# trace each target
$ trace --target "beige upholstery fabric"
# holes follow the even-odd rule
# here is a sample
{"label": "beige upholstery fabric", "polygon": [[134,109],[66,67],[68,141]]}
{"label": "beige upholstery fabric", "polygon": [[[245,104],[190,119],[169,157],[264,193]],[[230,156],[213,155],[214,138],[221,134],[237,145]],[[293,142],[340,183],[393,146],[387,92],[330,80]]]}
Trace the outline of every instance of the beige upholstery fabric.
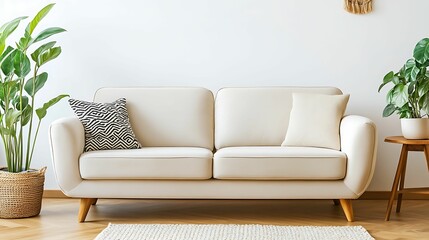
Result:
{"label": "beige upholstery fabric", "polygon": [[[71,197],[126,198],[190,198],[213,199],[336,199],[357,199],[367,187],[371,180],[375,167],[377,135],[374,123],[369,119],[358,116],[347,116],[342,119],[340,128],[342,151],[347,154],[347,170],[345,179],[336,181],[299,181],[219,180],[184,181],[174,180],[83,180],[79,177],[78,160],[68,156],[76,156],[83,147],[83,134],[79,137],[78,135],[62,135],[65,133],[72,133],[79,130],[78,119],[66,119],[58,120],[51,125],[50,134],[54,165],[58,183],[65,194]],[[72,151],[60,152],[68,149]],[[55,138],[61,135],[64,138]]]}
{"label": "beige upholstery fabric", "polygon": [[77,187],[69,191],[64,192],[67,196],[80,198],[84,197],[89,198],[171,198],[194,199],[342,199],[354,199],[358,197],[346,186],[342,180],[336,181],[276,181],[244,180],[214,180],[209,180],[85,180]]}
{"label": "beige upholstery fabric", "polygon": [[337,88],[326,87],[320,88],[316,87],[310,88],[278,87],[263,87],[261,88],[226,88],[219,90],[216,96],[215,119],[215,143],[216,149],[227,147],[240,146],[280,146],[285,137],[289,121],[289,116],[292,106],[292,93],[297,92],[326,94],[337,95],[343,93]]}
{"label": "beige upholstery fabric", "polygon": [[58,184],[63,192],[67,192],[74,188],[82,182],[79,170],[79,156],[83,153],[85,137],[84,134],[84,129],[81,123],[77,117],[73,117],[71,118],[64,118],[56,120],[50,125],[49,132],[49,140],[51,148],[51,156],[53,163],[54,170]]}
{"label": "beige upholstery fabric", "polygon": [[214,130],[213,115],[214,100],[212,92],[203,88],[136,88],[102,88],[97,91],[94,98],[94,102],[110,102],[122,97],[126,97],[128,112],[133,131],[143,147],[201,147],[209,149],[213,149],[213,128]]}
{"label": "beige upholstery fabric", "polygon": [[[364,192],[371,180],[376,162],[377,135],[374,123],[367,118],[356,116],[347,116],[342,119],[340,126],[341,152],[338,157],[346,155],[347,159],[345,177],[340,180],[222,180],[215,179],[203,180],[174,180],[170,179],[152,180],[145,179],[93,180],[82,179],[79,159],[83,153],[84,141],[84,130],[78,118],[66,118],[57,120],[52,123],[49,130],[49,137],[54,170],[60,188],[67,196],[85,198],[174,198],[229,199],[352,199],[357,198]],[[172,151],[165,151],[158,148],[175,143],[180,147],[199,148],[196,151],[186,148],[187,155],[208,157],[213,146],[213,113],[207,110],[213,104],[209,102],[211,94],[208,90],[176,88],[178,92],[171,88],[160,89],[132,88],[115,91],[114,89],[103,90],[98,100],[106,102],[121,96],[132,100],[131,108],[134,115],[130,116],[132,124],[141,126],[140,138],[145,138],[144,126],[153,127],[157,130],[165,126],[166,130],[159,132],[167,136],[155,136],[155,130],[148,131],[154,139],[146,139],[146,144],[161,144],[152,148],[152,155],[168,157],[168,161],[173,162],[173,156],[180,156],[176,148]],[[281,88],[252,88],[224,89],[219,92],[216,109],[216,123],[216,144],[218,148],[237,145],[241,147],[259,146],[265,148],[288,149],[279,147],[286,133],[290,113],[281,109],[291,110],[291,94],[301,88]],[[275,150],[269,154],[265,151],[250,151],[235,152],[228,148],[218,150],[214,159],[230,160],[233,153],[252,161],[278,154],[284,156]],[[326,94],[342,94],[337,88],[303,88],[304,92],[322,92]],[[174,106],[187,103],[193,110],[180,106],[175,110],[166,111],[162,106]],[[256,169],[242,164],[241,174]],[[175,103],[164,100],[169,95],[179,98]],[[196,126],[181,127],[187,118]],[[155,160],[146,152],[150,163],[156,165]],[[147,125],[146,111],[157,117],[150,117]],[[196,167],[184,164],[179,170]],[[337,151],[326,149],[324,153],[334,153]],[[306,151],[307,156],[313,151],[318,149]],[[174,136],[169,138],[170,129]],[[146,108],[139,107],[140,102]],[[267,161],[275,161],[268,157]],[[103,168],[103,162],[98,165]],[[194,97],[193,93],[201,97]],[[273,120],[269,117],[278,117]],[[205,167],[202,171],[208,171]],[[191,112],[191,116],[186,116]],[[126,161],[131,161],[128,157]]]}
{"label": "beige upholstery fabric", "polygon": [[213,155],[211,151],[204,148],[182,147],[146,147],[148,148],[124,150],[113,150],[95,151],[87,152],[81,155],[79,163],[80,172],[83,179],[208,179],[212,177],[212,159]]}
{"label": "beige upholstery fabric", "polygon": [[329,149],[302,147],[282,147],[234,147],[224,148],[217,151],[214,157],[213,164],[213,172],[214,178],[223,179],[284,180],[336,180],[344,178],[346,169],[346,155],[342,152]]}
{"label": "beige upholstery fabric", "polygon": [[349,95],[325,95],[321,94],[293,93],[293,105],[290,116],[288,129],[282,146],[306,146],[330,148],[336,150],[340,150],[340,142],[339,129],[341,118],[343,117],[349,97]]}
{"label": "beige upholstery fabric", "polygon": [[345,153],[348,157],[347,168],[347,174],[344,180],[345,184],[357,195],[360,196],[367,188],[373,176],[375,168],[377,148],[377,132],[375,124],[370,119],[359,116],[347,116],[342,119],[340,127],[341,143],[341,151]]}

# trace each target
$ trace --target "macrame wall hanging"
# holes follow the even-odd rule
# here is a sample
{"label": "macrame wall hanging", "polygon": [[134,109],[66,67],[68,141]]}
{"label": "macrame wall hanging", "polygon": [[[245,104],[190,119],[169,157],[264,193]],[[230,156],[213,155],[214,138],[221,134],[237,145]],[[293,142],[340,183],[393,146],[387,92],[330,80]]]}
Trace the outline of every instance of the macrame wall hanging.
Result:
{"label": "macrame wall hanging", "polygon": [[345,8],[348,12],[356,14],[364,14],[368,13],[372,11],[372,0],[344,0],[345,4]]}

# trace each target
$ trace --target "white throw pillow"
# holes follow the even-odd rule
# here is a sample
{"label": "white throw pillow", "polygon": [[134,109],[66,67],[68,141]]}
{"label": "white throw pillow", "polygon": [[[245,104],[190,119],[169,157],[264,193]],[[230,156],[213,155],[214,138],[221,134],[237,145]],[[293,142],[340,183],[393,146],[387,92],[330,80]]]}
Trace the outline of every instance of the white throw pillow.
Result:
{"label": "white throw pillow", "polygon": [[293,93],[293,104],[290,116],[289,124],[285,139],[281,146],[307,146],[327,148],[338,150],[340,150],[340,143],[339,128],[340,122],[343,116],[349,99],[349,95],[329,95],[319,94],[297,93]]}

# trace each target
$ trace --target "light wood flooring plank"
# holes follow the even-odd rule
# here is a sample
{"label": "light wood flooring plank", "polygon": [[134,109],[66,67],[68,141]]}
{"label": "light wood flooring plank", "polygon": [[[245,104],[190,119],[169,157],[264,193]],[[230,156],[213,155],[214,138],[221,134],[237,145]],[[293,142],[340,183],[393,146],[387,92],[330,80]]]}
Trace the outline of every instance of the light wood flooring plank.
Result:
{"label": "light wood flooring plank", "polygon": [[125,200],[99,199],[97,205],[92,206],[84,223],[77,223],[77,217],[79,206],[79,199],[60,199],[50,198],[44,199],[41,215],[34,218],[7,220],[0,218],[0,239],[20,239],[25,240],[44,239],[48,240],[67,239],[92,239],[111,222],[116,224],[127,223],[151,223],[170,224],[174,223],[209,224],[262,224],[285,225],[309,225],[326,226],[331,225],[344,226],[363,225],[375,239],[429,239],[429,200],[404,200],[401,213],[392,212],[390,222],[383,221],[388,200],[357,200],[353,201],[355,221],[351,223],[346,220],[340,206],[333,205],[331,200]]}

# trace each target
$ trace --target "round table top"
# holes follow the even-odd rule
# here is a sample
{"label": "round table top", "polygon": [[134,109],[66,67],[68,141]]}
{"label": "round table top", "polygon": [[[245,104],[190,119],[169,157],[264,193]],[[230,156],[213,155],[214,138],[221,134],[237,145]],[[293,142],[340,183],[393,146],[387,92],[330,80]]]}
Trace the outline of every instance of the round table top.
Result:
{"label": "round table top", "polygon": [[402,136],[389,136],[385,138],[385,142],[402,144],[413,145],[429,145],[429,139],[407,139]]}

